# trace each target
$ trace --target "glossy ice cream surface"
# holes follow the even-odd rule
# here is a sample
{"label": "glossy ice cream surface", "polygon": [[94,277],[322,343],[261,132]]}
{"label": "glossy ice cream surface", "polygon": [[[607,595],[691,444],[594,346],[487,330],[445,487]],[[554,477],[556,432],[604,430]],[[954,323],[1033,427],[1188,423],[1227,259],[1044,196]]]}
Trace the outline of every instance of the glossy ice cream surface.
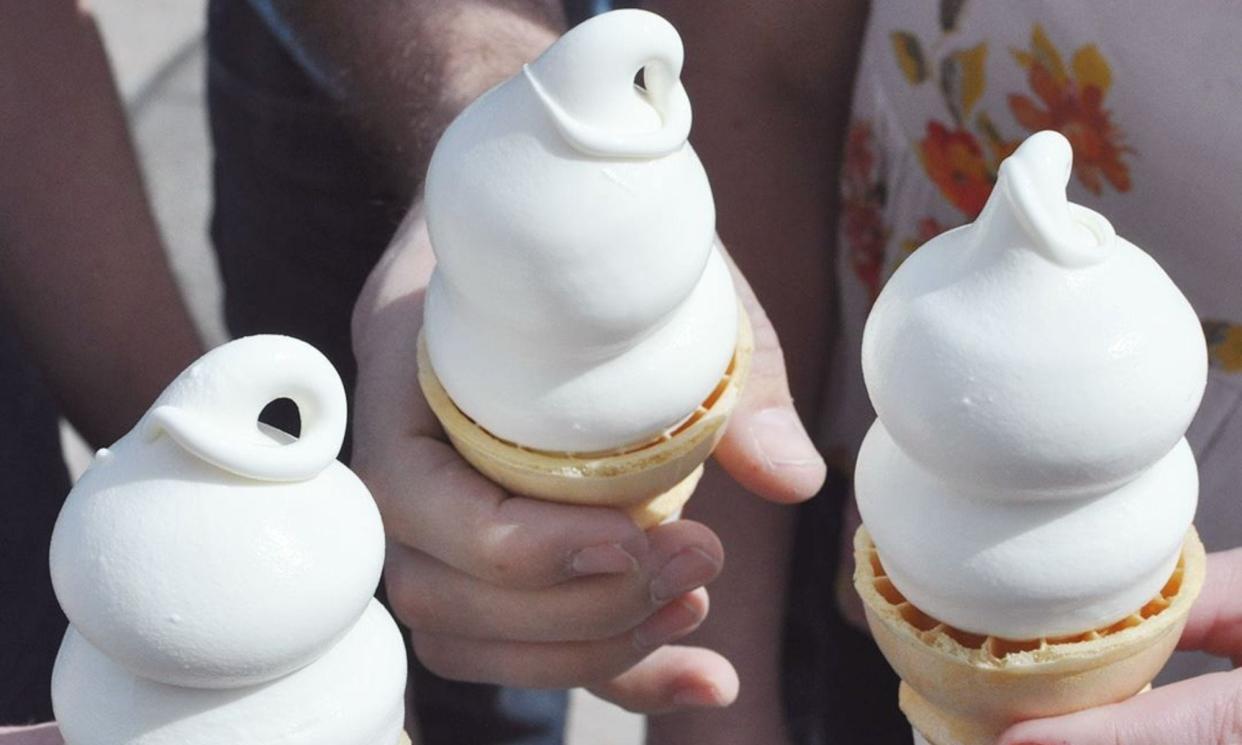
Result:
{"label": "glossy ice cream surface", "polygon": [[[646,441],[686,419],[715,388],[731,359],[737,337],[737,301],[728,269],[715,238],[713,197],[703,167],[689,144],[690,106],[680,81],[682,42],[665,20],[646,11],[624,10],[604,14],[575,27],[519,74],[483,95],[452,123],[437,146],[426,181],[427,221],[438,264],[427,292],[425,334],[434,371],[458,408],[495,436],[534,449],[567,452],[607,451]],[[633,83],[642,70],[645,88]]]}
{"label": "glossy ice cream surface", "polygon": [[993,194],[978,221],[929,241],[900,267],[878,298],[862,339],[864,375],[878,416],[860,451],[856,480],[859,508],[895,585],[923,611],[962,630],[1016,639],[1076,633],[1108,625],[1145,604],[1168,578],[1194,513],[1198,489],[1195,461],[1183,437],[1204,390],[1207,355],[1200,325],[1189,303],[1150,256],[1115,233],[1105,217],[1066,200],[1072,152],[1060,134],[1045,132],[1032,136],[1002,165]]}

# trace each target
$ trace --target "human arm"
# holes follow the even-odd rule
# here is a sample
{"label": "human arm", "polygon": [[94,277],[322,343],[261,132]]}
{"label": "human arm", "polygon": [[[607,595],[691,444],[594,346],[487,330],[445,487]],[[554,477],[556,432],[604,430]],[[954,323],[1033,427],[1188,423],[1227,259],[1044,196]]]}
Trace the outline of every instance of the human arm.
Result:
{"label": "human arm", "polygon": [[0,727],[0,745],[63,745],[63,741],[55,724],[43,724],[34,726],[20,727]]}
{"label": "human arm", "polygon": [[[680,29],[686,45],[685,83],[695,103],[694,144],[712,179],[720,234],[766,310],[779,337],[794,402],[803,421],[814,422],[820,413],[833,331],[833,264],[838,170],[865,4],[838,0],[797,0],[779,4],[739,1],[703,3],[692,0],[649,0],[645,6],[669,18]],[[710,472],[686,513],[719,533],[730,560],[712,590],[712,616],[686,641],[719,651],[735,664],[742,682],[738,702],[722,712],[688,712],[653,718],[648,726],[649,743],[713,742],[724,743],[783,742],[780,653],[795,512],[751,497],[738,483]]]}
{"label": "human arm", "polygon": [[200,344],[172,277],[145,194],[123,112],[100,39],[89,14],[69,0],[32,3],[19,0],[0,0],[0,175],[0,294],[7,316],[67,416],[93,445],[107,445],[124,434],[176,373],[201,353]]}
{"label": "human arm", "polygon": [[481,93],[515,73],[521,64],[534,58],[566,29],[560,0],[404,0],[371,4],[361,13],[357,4],[328,0],[250,0],[319,87],[329,93],[371,145],[394,192],[412,197],[422,180],[436,142],[451,120]]}
{"label": "human arm", "polygon": [[[1057,718],[1035,720],[1017,725],[1006,732],[998,745],[1232,745],[1242,741],[1242,669],[1211,674],[1160,687],[1126,701]],[[1208,555],[1206,584],[1192,611],[1178,648],[1203,651],[1221,657],[1231,658],[1236,666],[1242,663],[1242,548]]]}

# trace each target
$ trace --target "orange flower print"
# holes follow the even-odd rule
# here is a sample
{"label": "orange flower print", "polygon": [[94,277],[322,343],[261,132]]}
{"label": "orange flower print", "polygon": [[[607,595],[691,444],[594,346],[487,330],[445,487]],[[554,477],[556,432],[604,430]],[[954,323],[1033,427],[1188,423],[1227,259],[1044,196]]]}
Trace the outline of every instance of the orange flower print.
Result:
{"label": "orange flower print", "polygon": [[857,121],[852,123],[848,132],[844,158],[845,178],[851,181],[864,184],[875,177],[877,161],[874,149],[873,136],[869,122],[863,121]]}
{"label": "orange flower print", "polygon": [[1208,345],[1210,366],[1227,372],[1242,372],[1242,325],[1235,324],[1214,320],[1204,320],[1203,326]]}
{"label": "orange flower print", "polygon": [[850,253],[850,261],[855,273],[867,288],[873,301],[878,296],[882,281],[882,274],[884,262],[884,248],[889,232],[884,224],[880,210],[873,204],[862,202],[846,201],[843,205],[844,230]]}
{"label": "orange flower print", "polygon": [[949,229],[949,226],[944,225],[932,216],[925,216],[916,223],[917,231],[915,236],[903,241],[901,245],[906,255],[910,254],[932,239]]}
{"label": "orange flower print", "polygon": [[885,194],[883,186],[879,181],[879,159],[876,151],[873,132],[869,121],[861,120],[852,123],[848,133],[843,168],[841,213],[842,229],[852,268],[867,290],[872,301],[877,297],[883,280],[884,254],[889,232],[883,217]]}
{"label": "orange flower print", "polygon": [[919,155],[925,171],[946,198],[969,218],[974,219],[982,209],[991,191],[995,178],[974,135],[963,129],[950,130],[939,122],[932,121],[927,124],[927,136],[919,144]]}
{"label": "orange flower print", "polygon": [[1041,26],[1036,24],[1033,30],[1030,50],[1012,50],[1014,57],[1028,71],[1028,82],[1038,102],[1025,95],[1011,94],[1008,98],[1009,107],[1018,123],[1032,132],[1047,129],[1059,130],[1072,143],[1074,155],[1074,171],[1081,183],[1094,194],[1100,194],[1105,180],[1121,193],[1131,188],[1129,168],[1121,158],[1130,151],[1123,143],[1121,132],[1112,122],[1110,112],[1102,106],[1111,81],[1111,68],[1095,45],[1089,44],[1079,48],[1073,55],[1069,69]]}

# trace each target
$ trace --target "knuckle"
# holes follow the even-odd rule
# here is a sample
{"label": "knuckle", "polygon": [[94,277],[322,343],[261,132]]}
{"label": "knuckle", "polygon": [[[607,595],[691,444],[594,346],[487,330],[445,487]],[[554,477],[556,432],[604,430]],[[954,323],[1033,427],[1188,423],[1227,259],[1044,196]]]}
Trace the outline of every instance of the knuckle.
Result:
{"label": "knuckle", "polygon": [[495,535],[490,531],[484,534],[480,542],[477,564],[477,573],[480,578],[490,583],[504,587],[513,587],[521,585],[525,574],[511,538],[504,535]]}
{"label": "knuckle", "polygon": [[496,585],[517,589],[538,589],[557,581],[548,577],[549,567],[541,557],[546,551],[546,543],[537,539],[528,527],[502,522],[488,524],[479,531],[476,573],[479,578]]}
{"label": "knuckle", "polygon": [[1223,745],[1231,745],[1238,742],[1242,735],[1242,686],[1236,678],[1229,689],[1220,699],[1214,719],[1217,730],[1214,738],[1211,742]]}

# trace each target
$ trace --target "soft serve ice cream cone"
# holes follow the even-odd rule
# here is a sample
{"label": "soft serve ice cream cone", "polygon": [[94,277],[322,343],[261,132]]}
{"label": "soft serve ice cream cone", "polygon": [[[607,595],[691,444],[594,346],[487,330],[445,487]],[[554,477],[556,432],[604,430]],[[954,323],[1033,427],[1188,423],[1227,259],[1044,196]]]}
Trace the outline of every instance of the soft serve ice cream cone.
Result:
{"label": "soft serve ice cream cone", "polygon": [[[406,659],[400,631],[373,596],[383,563],[384,539],[380,516],[366,487],[335,458],[344,436],[346,414],[344,388],[328,360],[307,344],[287,337],[257,336],[234,341],[208,353],[173,381],[135,428],[109,449],[101,450],[68,497],[53,533],[50,560],[56,594],[70,622],[53,675],[53,702],[64,740],[70,745],[394,745],[402,736]],[[301,413],[302,433],[298,440],[257,423],[261,408],[276,398],[292,398]]]}
{"label": "soft serve ice cream cone", "polygon": [[[427,291],[424,331],[420,339],[420,383],[457,450],[481,472],[515,492],[543,499],[624,507],[644,526],[676,512],[688,497],[738,398],[753,344],[714,230],[714,205],[704,169],[687,141],[691,108],[679,78],[683,50],[677,32],[662,18],[641,10],[607,12],[574,28],[519,74],[480,97],[451,124],[436,147],[426,181],[427,224],[438,264]],[[645,86],[633,84],[641,70]]]}
{"label": "soft serve ice cream cone", "polygon": [[1007,726],[1022,719],[1059,714],[1124,699],[1146,687],[1170,655],[1204,579],[1205,555],[1191,524],[1198,496],[1197,465],[1183,436],[1205,388],[1205,340],[1190,305],[1150,256],[1119,236],[1101,215],[1066,201],[1072,153],[1068,142],[1053,131],[1033,135],[1001,166],[996,187],[978,221],[926,243],[900,267],[877,300],[863,336],[863,371],[878,418],[861,446],[856,473],[856,495],[865,526],[855,538],[856,580],[876,642],[903,680],[900,704],[917,731],[932,745],[990,745]]}

